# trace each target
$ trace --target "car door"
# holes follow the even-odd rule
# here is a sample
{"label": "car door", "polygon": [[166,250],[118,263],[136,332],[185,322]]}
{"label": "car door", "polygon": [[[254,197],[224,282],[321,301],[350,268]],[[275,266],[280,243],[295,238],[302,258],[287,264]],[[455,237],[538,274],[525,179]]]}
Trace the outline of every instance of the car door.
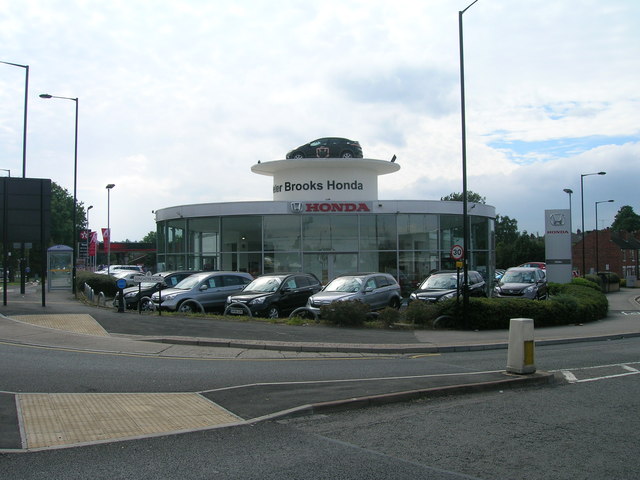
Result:
{"label": "car door", "polygon": [[367,278],[363,286],[364,301],[370,306],[372,310],[380,309],[382,304],[384,300],[384,289],[380,289],[376,281],[376,277],[372,276]]}
{"label": "car door", "polygon": [[222,306],[224,305],[228,296],[241,292],[245,287],[245,286],[249,284],[251,280],[244,276],[238,275],[227,274],[222,276],[222,285],[219,292],[219,305]]}

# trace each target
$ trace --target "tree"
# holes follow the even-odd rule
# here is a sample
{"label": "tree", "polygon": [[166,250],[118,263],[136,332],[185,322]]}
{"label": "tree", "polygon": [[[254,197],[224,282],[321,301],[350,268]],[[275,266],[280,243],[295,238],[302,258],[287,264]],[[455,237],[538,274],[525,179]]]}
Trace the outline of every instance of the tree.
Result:
{"label": "tree", "polygon": [[631,206],[626,205],[626,206],[621,207],[615,217],[613,222],[611,226],[611,230],[616,231],[622,231],[633,232],[640,231],[640,215],[636,214]]}
{"label": "tree", "polygon": [[[78,240],[73,238],[73,196],[65,189],[52,181],[51,210],[51,239],[52,245],[56,245],[61,244],[71,246]],[[80,231],[86,223],[86,213],[82,202],[76,202],[76,232]]]}
{"label": "tree", "polygon": [[[486,204],[486,198],[481,196],[477,193],[471,191],[467,191],[467,201],[473,203]],[[462,202],[464,200],[463,193],[452,193],[444,197],[441,197],[440,201],[458,201]]]}
{"label": "tree", "polygon": [[511,219],[507,216],[496,215],[495,225],[496,245],[503,243],[511,243],[515,242],[519,235],[517,223],[517,220]]}
{"label": "tree", "polygon": [[155,231],[150,231],[142,240],[143,243],[150,243],[155,245],[156,244],[157,236],[157,232]]}

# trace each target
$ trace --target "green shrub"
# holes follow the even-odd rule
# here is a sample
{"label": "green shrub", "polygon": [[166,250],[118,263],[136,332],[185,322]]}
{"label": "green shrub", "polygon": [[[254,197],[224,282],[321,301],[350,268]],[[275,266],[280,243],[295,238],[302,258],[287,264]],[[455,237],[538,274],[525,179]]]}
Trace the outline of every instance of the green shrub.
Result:
{"label": "green shrub", "polygon": [[401,315],[398,309],[390,307],[386,307],[378,313],[378,319],[385,327],[389,327],[394,324],[399,322],[401,318]]}
{"label": "green shrub", "polygon": [[327,305],[323,305],[320,309],[320,316],[322,320],[332,324],[344,326],[362,326],[369,317],[370,310],[369,306],[357,300],[348,300],[346,301],[337,301]]}
{"label": "green shrub", "polygon": [[402,312],[405,322],[417,325],[432,325],[434,320],[440,315],[440,309],[437,304],[433,304],[421,301],[413,301],[408,304],[407,309]]}
{"label": "green shrub", "polygon": [[93,289],[95,293],[103,292],[106,297],[115,297],[116,291],[117,293],[116,281],[113,277],[106,275],[92,273],[80,269],[76,274],[76,288],[78,292],[83,292],[85,283],[89,285]]}

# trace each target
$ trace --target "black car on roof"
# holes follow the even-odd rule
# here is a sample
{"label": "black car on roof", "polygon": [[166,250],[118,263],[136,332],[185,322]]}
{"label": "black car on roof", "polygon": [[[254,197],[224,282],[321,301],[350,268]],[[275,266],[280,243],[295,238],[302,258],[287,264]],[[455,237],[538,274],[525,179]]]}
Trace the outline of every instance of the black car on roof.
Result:
{"label": "black car on roof", "polygon": [[289,159],[315,158],[363,158],[363,154],[362,149],[358,141],[350,140],[345,138],[333,137],[327,137],[318,139],[298,147],[287,153],[286,158]]}
{"label": "black car on roof", "polygon": [[[409,297],[409,301],[420,300],[429,303],[433,303],[455,297],[461,294],[463,282],[463,272],[451,271],[438,271],[429,275]],[[469,296],[487,297],[486,284],[484,279],[480,273],[469,269],[468,274],[468,286]]]}
{"label": "black car on roof", "polygon": [[317,277],[309,273],[285,273],[283,274],[267,274],[256,278],[240,292],[234,294],[228,297],[226,303],[225,314],[238,315],[247,315],[247,308],[253,316],[271,318],[277,318],[282,315],[290,313],[296,309],[305,306],[309,297],[321,290],[322,286]]}

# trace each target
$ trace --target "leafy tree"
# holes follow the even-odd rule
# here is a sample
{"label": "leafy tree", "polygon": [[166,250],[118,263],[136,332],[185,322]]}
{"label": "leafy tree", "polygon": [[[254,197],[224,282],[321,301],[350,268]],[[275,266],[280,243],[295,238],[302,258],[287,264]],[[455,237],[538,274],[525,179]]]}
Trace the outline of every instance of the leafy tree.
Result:
{"label": "leafy tree", "polygon": [[636,214],[631,206],[626,205],[626,206],[621,207],[615,217],[611,227],[612,231],[622,231],[633,232],[640,231],[640,215]]}
{"label": "leafy tree", "polygon": [[[486,198],[481,196],[477,193],[471,191],[467,191],[467,201],[474,203],[486,204]],[[463,193],[452,193],[444,197],[441,197],[440,201],[458,201],[462,202],[464,200]]]}
{"label": "leafy tree", "polygon": [[155,231],[150,231],[142,240],[143,243],[151,243],[155,245],[156,244],[157,236],[157,232]]}
{"label": "leafy tree", "polygon": [[496,215],[495,226],[496,241],[496,245],[503,243],[512,243],[516,241],[519,235],[517,223],[517,220],[511,218],[507,216]]}
{"label": "leafy tree", "polygon": [[[56,245],[61,244],[71,246],[74,244],[73,231],[73,196],[65,189],[52,181],[51,210],[51,244]],[[76,201],[76,225],[75,232],[81,230],[86,223],[86,213],[82,202]]]}

